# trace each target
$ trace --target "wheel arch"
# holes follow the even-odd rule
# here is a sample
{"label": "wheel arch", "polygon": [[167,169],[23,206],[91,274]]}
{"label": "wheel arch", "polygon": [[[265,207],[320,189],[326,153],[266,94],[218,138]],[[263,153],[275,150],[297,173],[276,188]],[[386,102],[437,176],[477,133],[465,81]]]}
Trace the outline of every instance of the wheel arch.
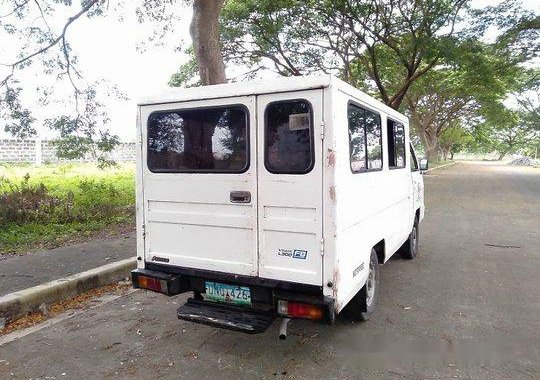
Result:
{"label": "wheel arch", "polygon": [[376,252],[379,264],[383,264],[385,261],[385,240],[383,239],[379,241],[373,248]]}

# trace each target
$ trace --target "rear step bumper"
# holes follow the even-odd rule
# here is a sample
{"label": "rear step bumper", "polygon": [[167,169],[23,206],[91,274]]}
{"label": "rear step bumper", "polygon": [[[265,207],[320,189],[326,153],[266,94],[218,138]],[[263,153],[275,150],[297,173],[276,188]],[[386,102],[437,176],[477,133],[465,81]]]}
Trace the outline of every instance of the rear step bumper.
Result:
{"label": "rear step bumper", "polygon": [[238,307],[230,305],[189,298],[186,304],[178,308],[177,312],[178,318],[184,320],[242,332],[252,334],[262,333],[266,331],[275,318],[275,314],[242,307]]}

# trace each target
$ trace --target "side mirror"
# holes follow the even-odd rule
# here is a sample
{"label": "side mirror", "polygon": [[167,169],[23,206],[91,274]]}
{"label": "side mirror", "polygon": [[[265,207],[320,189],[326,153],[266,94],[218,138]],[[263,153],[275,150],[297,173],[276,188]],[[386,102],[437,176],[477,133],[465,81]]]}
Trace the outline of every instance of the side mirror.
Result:
{"label": "side mirror", "polygon": [[419,165],[420,171],[427,171],[428,169],[428,160],[425,158],[421,158],[420,161]]}

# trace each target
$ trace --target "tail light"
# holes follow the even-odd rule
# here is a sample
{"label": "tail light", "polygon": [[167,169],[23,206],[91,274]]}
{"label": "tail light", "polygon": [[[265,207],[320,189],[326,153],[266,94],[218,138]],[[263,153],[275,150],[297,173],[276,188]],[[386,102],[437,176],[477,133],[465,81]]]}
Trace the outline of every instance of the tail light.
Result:
{"label": "tail light", "polygon": [[323,307],[319,305],[303,303],[292,301],[278,300],[277,307],[277,313],[282,316],[293,318],[302,318],[306,319],[319,320],[323,319]]}
{"label": "tail light", "polygon": [[165,294],[170,296],[186,292],[190,290],[190,285],[188,279],[179,275],[175,275],[143,269],[136,269],[131,272],[133,287],[136,288],[145,289],[156,292]]}
{"label": "tail light", "polygon": [[137,278],[137,284],[139,288],[146,289],[156,292],[165,293],[167,293],[167,284],[165,280],[162,280],[145,276],[139,275]]}

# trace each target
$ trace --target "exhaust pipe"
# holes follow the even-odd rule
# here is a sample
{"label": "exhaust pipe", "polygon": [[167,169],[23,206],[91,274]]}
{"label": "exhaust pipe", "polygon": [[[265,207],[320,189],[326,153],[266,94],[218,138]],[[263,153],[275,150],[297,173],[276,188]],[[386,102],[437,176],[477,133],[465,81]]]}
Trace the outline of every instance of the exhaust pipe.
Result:
{"label": "exhaust pipe", "polygon": [[281,323],[279,335],[279,339],[281,340],[285,340],[287,336],[287,327],[288,323],[290,320],[290,318],[283,318]]}

